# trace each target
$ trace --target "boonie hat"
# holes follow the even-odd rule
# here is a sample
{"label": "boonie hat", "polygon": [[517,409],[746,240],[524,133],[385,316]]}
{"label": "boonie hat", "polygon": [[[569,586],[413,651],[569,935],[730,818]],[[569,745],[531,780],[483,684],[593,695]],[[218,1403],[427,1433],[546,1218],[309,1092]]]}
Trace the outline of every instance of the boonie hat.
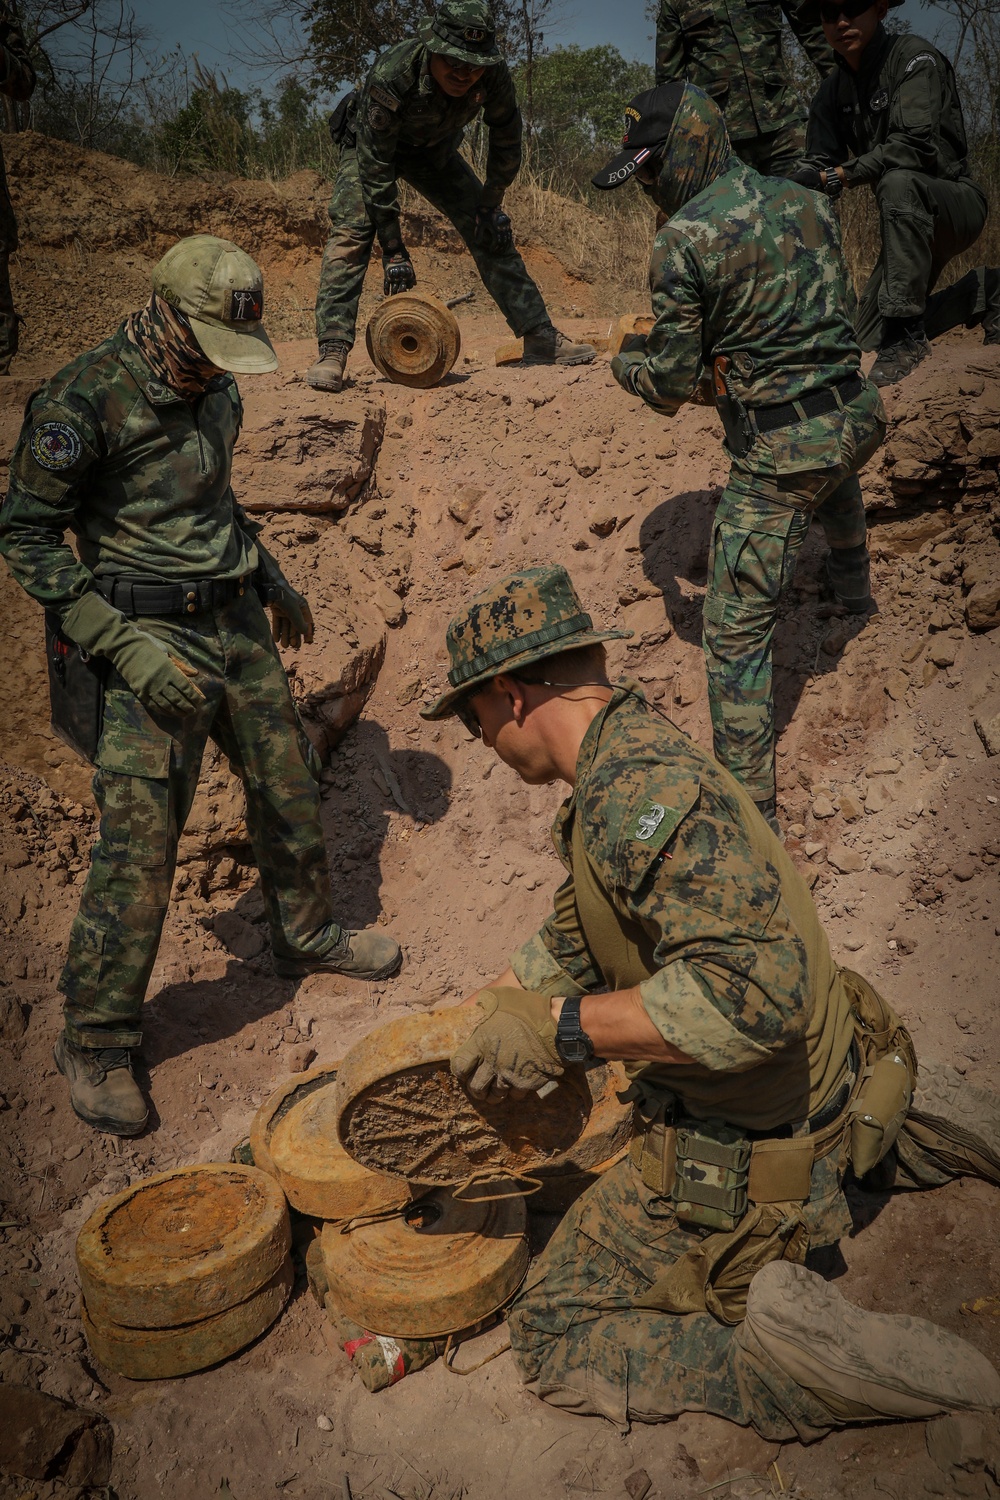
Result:
{"label": "boonie hat", "polygon": [[671,82],[646,91],[634,97],[625,108],[625,131],[622,141],[624,149],[592,178],[593,185],[600,189],[609,190],[617,187],[630,179],[638,166],[668,139],[685,85],[681,82]]}
{"label": "boonie hat", "polygon": [[503,61],[496,44],[496,25],[493,13],[484,0],[444,0],[433,17],[423,22],[418,31],[419,38],[432,53],[446,56],[473,66],[492,67]]}
{"label": "boonie hat", "polygon": [[264,373],[277,369],[278,361],[262,323],[264,298],[262,273],[251,257],[233,243],[210,235],[196,235],[179,240],[154,268],[152,279],[154,292],[187,317],[205,356],[221,369],[239,373]]}
{"label": "boonie hat", "polygon": [[516,571],[476,596],[448,625],[447,642],[451,666],[448,675],[449,689],[433,703],[419,710],[425,719],[442,719],[454,713],[455,703],[502,672],[513,672],[548,656],[606,640],[631,638],[632,630],[595,631],[591,616],[585,611],[566,569],[558,565],[542,565]]}

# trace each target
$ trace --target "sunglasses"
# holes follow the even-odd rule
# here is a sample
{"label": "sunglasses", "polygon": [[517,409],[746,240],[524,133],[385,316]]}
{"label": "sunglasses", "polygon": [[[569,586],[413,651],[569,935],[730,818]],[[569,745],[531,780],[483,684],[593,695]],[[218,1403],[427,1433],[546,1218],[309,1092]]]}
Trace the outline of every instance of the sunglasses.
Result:
{"label": "sunglasses", "polygon": [[842,15],[848,21],[853,20],[873,8],[873,0],[833,0],[833,3],[824,3],[824,0],[820,0],[819,11],[821,21],[827,25],[837,25]]}
{"label": "sunglasses", "polygon": [[472,694],[454,703],[454,712],[470,735],[475,739],[481,739],[481,727],[477,717],[471,705]]}

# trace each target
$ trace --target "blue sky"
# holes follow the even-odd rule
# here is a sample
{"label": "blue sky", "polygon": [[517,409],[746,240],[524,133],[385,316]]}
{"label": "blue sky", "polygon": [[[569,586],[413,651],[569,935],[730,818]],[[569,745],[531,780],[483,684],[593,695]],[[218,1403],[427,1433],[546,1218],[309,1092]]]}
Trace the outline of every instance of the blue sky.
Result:
{"label": "blue sky", "polygon": [[[168,6],[161,0],[132,0],[139,21],[148,28],[155,51],[165,53],[179,45],[186,54],[197,54],[205,66],[225,73],[231,85],[241,86],[258,81],[251,69],[233,60],[233,49],[245,54],[252,41],[252,26],[236,24],[223,8],[222,0],[172,0]],[[545,45],[579,44],[582,48],[610,42],[627,58],[652,58],[653,24],[646,19],[644,0],[630,0],[615,5],[608,0],[563,0],[560,21],[546,32]],[[906,0],[900,12],[914,30],[933,39],[945,19],[942,12],[927,8],[916,0]]]}

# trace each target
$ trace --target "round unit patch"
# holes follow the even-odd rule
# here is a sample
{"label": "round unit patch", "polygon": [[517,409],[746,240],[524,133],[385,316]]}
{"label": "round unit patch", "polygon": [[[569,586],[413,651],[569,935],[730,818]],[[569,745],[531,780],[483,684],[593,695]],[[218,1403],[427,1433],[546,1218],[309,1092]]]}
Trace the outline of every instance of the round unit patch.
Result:
{"label": "round unit patch", "polygon": [[81,455],[83,446],[80,436],[67,422],[50,421],[40,425],[32,432],[29,445],[31,453],[37,463],[46,470],[59,471],[67,469],[73,465]]}

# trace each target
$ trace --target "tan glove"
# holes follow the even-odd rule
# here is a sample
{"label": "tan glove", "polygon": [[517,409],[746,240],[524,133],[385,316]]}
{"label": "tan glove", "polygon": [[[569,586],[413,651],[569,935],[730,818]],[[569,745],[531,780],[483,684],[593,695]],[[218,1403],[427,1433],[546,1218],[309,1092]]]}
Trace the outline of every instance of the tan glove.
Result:
{"label": "tan glove", "polygon": [[556,1026],[551,1017],[549,999],[537,993],[514,988],[499,987],[483,991],[476,1003],[483,1016],[467,1041],[451,1057],[451,1072],[475,1099],[484,1099],[491,1094],[502,1095],[511,1089],[525,1092],[536,1090],[548,1080],[562,1076],[564,1067],[555,1047]]}

